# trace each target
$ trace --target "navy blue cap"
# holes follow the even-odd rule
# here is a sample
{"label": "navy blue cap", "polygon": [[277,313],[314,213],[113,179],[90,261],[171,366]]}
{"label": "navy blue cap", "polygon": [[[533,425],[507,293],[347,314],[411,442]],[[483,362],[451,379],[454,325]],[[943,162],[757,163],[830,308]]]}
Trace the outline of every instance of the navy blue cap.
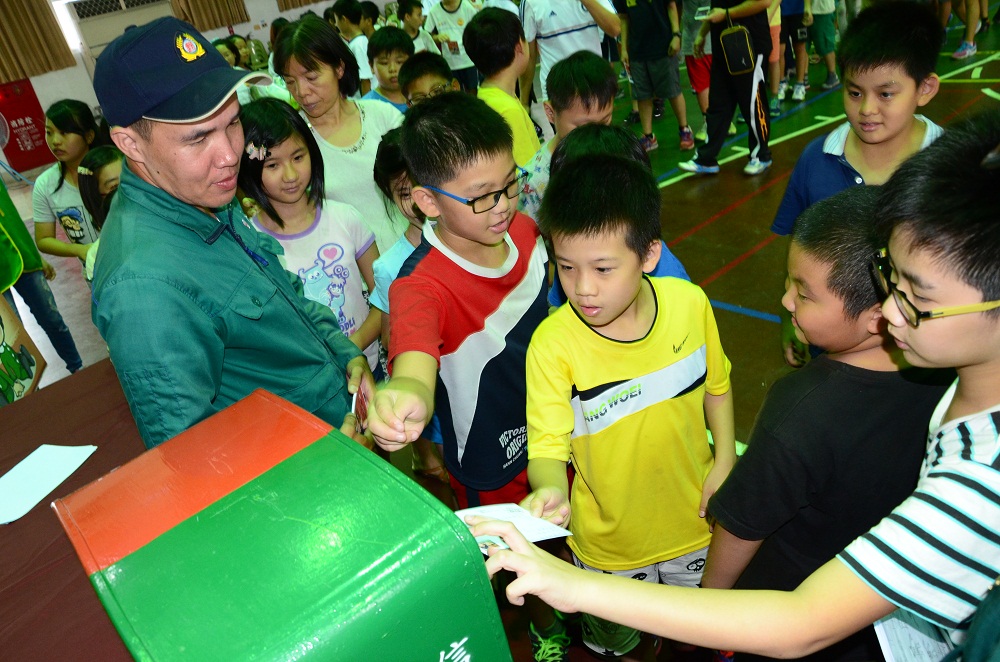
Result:
{"label": "navy blue cap", "polygon": [[107,46],[97,59],[94,78],[94,87],[105,118],[113,126],[129,126],[141,118],[164,122],[179,123],[195,122],[210,116],[223,105],[240,85],[257,80],[269,82],[268,75],[232,68],[212,44],[190,24],[173,17],[164,17],[141,26],[132,26]]}

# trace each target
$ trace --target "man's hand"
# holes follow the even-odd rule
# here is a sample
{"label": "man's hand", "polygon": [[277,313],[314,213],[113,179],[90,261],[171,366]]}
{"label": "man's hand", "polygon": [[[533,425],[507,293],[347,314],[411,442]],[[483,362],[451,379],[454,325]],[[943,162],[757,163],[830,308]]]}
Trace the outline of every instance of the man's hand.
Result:
{"label": "man's hand", "polygon": [[552,487],[544,487],[530,493],[519,505],[530,512],[532,516],[541,518],[559,526],[568,527],[571,514],[570,502],[567,496],[562,490]]}
{"label": "man's hand", "polygon": [[681,36],[674,34],[669,43],[668,52],[668,56],[671,57],[675,55],[679,51],[681,47]]}
{"label": "man's hand", "polygon": [[42,259],[42,269],[44,278],[49,281],[54,280],[57,274],[55,268],[48,262]]}
{"label": "man's hand", "polygon": [[705,20],[710,23],[719,23],[726,19],[726,9],[714,8],[716,9],[712,9]]}
{"label": "man's hand", "polygon": [[583,587],[592,573],[579,569],[543,551],[525,539],[512,523],[469,516],[467,522],[472,525],[473,536],[493,535],[501,537],[510,549],[490,548],[486,566],[491,577],[500,570],[508,570],[516,573],[519,577],[507,586],[506,593],[511,604],[522,605],[526,594],[536,595],[554,608],[567,613],[579,611],[578,606]]}
{"label": "man's hand", "polygon": [[793,325],[790,318],[786,316],[782,316],[781,341],[782,351],[785,362],[790,366],[796,368],[800,367],[808,361],[809,357],[809,345],[800,341],[797,336]]}
{"label": "man's hand", "polygon": [[340,430],[341,433],[350,438],[359,444],[370,450],[374,449],[374,440],[369,432],[362,433],[358,431],[358,421],[353,411],[346,414]]}
{"label": "man's hand", "polygon": [[805,11],[802,16],[802,25],[806,27],[813,25],[814,20],[812,12],[808,11]]}
{"label": "man's hand", "polygon": [[407,378],[394,378],[384,387],[376,391],[374,398],[369,401],[368,420],[369,429],[376,443],[386,451],[395,451],[418,439],[432,412],[432,406],[425,387],[416,380]]}
{"label": "man's hand", "polygon": [[700,58],[704,57],[705,53],[704,49],[705,47],[705,37],[699,33],[696,37],[693,46],[693,53],[696,58]]}

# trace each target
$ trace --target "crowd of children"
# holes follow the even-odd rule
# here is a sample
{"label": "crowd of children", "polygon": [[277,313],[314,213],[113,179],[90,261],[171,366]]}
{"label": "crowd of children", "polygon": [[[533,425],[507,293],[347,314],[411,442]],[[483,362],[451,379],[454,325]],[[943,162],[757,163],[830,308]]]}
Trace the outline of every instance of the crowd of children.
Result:
{"label": "crowd of children", "polygon": [[[331,309],[380,384],[368,408],[371,439],[386,452],[412,445],[414,470],[449,484],[459,507],[512,502],[567,528],[570,565],[549,556],[502,522],[473,521],[475,533],[501,535],[512,549],[493,553],[486,567],[518,573],[506,592],[516,604],[528,597],[533,654],[538,662],[566,660],[571,612],[581,612],[582,642],[602,659],[654,660],[661,637],[736,652],[738,660],[825,652],[828,660],[871,659],[879,653],[867,625],[900,607],[961,637],[988,588],[1000,573],[997,369],[1000,365],[998,235],[993,204],[1000,170],[984,156],[1000,142],[1000,115],[988,113],[946,132],[918,113],[938,92],[939,15],[915,3],[891,0],[863,10],[838,35],[834,0],[585,0],[570,11],[536,0],[522,0],[520,12],[458,0],[427,6],[403,0],[389,21],[369,2],[338,0],[322,18],[311,13],[272,30],[275,94],[240,93],[243,138],[237,182],[251,225],[282,245],[281,266],[299,277],[305,297]],[[738,108],[749,130],[748,176],[768,170],[770,125],[787,93],[798,103],[806,98],[809,42],[825,66],[824,90],[842,85],[846,122],[802,151],[771,229],[790,237],[784,297],[786,359],[802,368],[775,383],[759,412],[745,457],[737,461],[730,368],[708,299],[661,240],[660,195],[646,154],[659,146],[653,127],[655,99],[672,104],[682,151],[703,143],[681,169],[705,175],[720,172],[718,158]],[[39,251],[84,260],[91,275],[103,223],[126,223],[108,210],[125,162],[85,104],[64,99],[46,112],[46,137],[57,163],[38,177],[32,202]],[[590,37],[618,31],[642,133],[611,125],[619,75]],[[32,307],[72,372],[81,364],[44,281],[32,282]],[[746,28],[752,52],[746,69],[733,69],[721,33],[735,24]],[[679,74],[681,55],[704,121],[697,133],[688,124]],[[216,51],[236,68],[254,60],[246,38],[217,40]],[[541,143],[529,99],[539,56],[543,75],[535,93],[554,136]],[[964,16],[979,21],[978,0],[970,0]]]}

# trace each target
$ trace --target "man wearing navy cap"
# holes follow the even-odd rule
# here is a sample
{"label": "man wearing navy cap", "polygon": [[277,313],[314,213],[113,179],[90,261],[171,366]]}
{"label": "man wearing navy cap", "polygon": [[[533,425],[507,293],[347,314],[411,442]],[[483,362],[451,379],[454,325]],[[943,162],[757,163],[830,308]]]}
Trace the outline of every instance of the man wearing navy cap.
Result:
{"label": "man wearing navy cap", "polygon": [[327,308],[303,298],[299,277],[283,271],[277,257],[283,251],[273,239],[252,229],[234,196],[243,143],[236,89],[267,76],[231,68],[213,46],[189,24],[169,16],[128,30],[104,49],[96,64],[94,86],[115,142],[128,160],[102,233],[93,282],[93,320],[109,347],[110,355],[146,447],[155,446],[259,388],[268,389],[350,433],[355,419],[348,415],[352,392],[363,382],[369,394],[373,385],[365,356],[341,333],[337,317]]}

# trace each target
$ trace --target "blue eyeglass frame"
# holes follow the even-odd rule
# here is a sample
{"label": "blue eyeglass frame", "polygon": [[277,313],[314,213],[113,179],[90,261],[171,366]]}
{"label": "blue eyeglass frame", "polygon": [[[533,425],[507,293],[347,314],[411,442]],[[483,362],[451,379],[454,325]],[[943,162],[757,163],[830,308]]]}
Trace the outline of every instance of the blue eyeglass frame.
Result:
{"label": "blue eyeglass frame", "polygon": [[[430,185],[421,185],[422,187],[439,193],[464,204],[472,208],[474,213],[487,213],[498,205],[501,194],[510,199],[514,197],[506,194],[508,188],[522,178],[524,181],[518,191],[519,194],[527,182],[528,171],[520,166],[516,165],[518,174],[500,190],[492,191],[474,198],[464,198]],[[490,198],[488,197],[493,196],[493,204],[489,207],[481,211],[475,211],[475,203],[481,200]]]}

